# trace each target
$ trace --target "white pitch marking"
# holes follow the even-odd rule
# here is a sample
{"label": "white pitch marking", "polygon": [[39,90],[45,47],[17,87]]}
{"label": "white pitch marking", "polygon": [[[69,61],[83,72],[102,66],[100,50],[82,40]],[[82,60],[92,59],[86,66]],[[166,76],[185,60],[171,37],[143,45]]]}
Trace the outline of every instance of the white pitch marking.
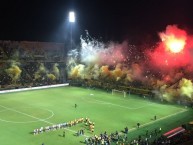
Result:
{"label": "white pitch marking", "polygon": [[[139,126],[141,127],[148,126],[146,125],[153,124],[155,122],[168,118],[172,116],[174,116],[183,112],[188,111],[186,109],[182,109],[182,111],[169,115],[165,116],[154,121],[149,122],[141,125]],[[137,129],[136,128],[133,128],[129,129],[129,131],[133,131]]]}
{"label": "white pitch marking", "polygon": [[[26,122],[18,121],[13,121],[5,120],[0,118],[0,121],[11,123],[22,123],[20,124],[24,123],[22,124],[26,123],[30,123],[37,122],[40,120],[34,121],[24,121]],[[51,115],[49,117],[42,119],[45,120],[52,118],[54,116],[54,112],[50,110],[46,109],[43,110],[48,110],[46,111],[51,112]],[[7,110],[9,109],[5,109],[1,111],[0,112],[8,111]]]}
{"label": "white pitch marking", "polygon": [[[30,115],[26,113],[21,112],[14,109],[10,108],[0,105],[2,107],[8,110],[9,110],[22,114],[27,116],[38,120],[49,124],[52,125],[54,125],[54,123],[50,122],[40,118],[38,118],[34,116]],[[63,129],[70,131],[74,133],[76,133],[76,131],[66,128]],[[86,137],[89,137],[85,135],[83,135]]]}
{"label": "white pitch marking", "polygon": [[98,102],[101,102],[101,104],[107,104],[120,107],[123,108],[129,109],[132,110],[140,109],[153,104],[155,103],[148,103],[148,105],[146,105],[139,107],[135,107],[133,108],[120,105],[112,103],[99,100],[95,99],[90,99],[93,100],[94,100]]}

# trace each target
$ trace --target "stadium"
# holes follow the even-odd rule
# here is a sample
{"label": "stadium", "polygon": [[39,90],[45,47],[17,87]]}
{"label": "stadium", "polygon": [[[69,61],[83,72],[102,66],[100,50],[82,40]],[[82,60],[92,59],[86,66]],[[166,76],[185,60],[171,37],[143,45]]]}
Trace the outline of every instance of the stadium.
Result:
{"label": "stadium", "polygon": [[193,145],[193,139],[193,28],[192,1],[164,0],[159,1],[151,0],[110,1],[106,0],[79,1],[73,0],[35,0],[31,1],[20,0],[16,1],[2,1],[0,31],[0,105],[0,145]]}
{"label": "stadium", "polygon": [[[16,144],[14,145],[27,144],[31,145],[44,144],[48,145],[73,144],[106,144],[143,145],[150,144],[154,145],[159,144],[175,144],[190,143],[193,133],[193,112],[192,108],[193,102],[193,87],[191,73],[192,62],[190,57],[192,48],[191,43],[188,45],[190,40],[186,40],[187,34],[176,26],[172,25],[167,27],[165,32],[160,33],[161,41],[153,51],[139,53],[136,46],[125,43],[104,43],[94,39],[87,33],[86,37],[81,39],[80,51],[74,49],[65,54],[64,44],[60,43],[24,41],[0,41],[0,49],[1,73],[0,109],[1,135],[0,140],[5,145]],[[162,59],[158,59],[158,55],[162,55]],[[171,71],[169,67],[173,68]]]}

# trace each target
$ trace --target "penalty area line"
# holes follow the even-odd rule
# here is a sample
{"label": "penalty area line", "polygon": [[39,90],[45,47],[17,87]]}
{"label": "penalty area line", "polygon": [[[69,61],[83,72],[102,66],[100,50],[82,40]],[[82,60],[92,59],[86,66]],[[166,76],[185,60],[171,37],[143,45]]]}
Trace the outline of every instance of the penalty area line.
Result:
{"label": "penalty area line", "polygon": [[140,107],[128,107],[117,104],[116,104],[109,102],[103,101],[96,99],[92,99],[94,98],[90,99],[91,100],[99,102],[102,104],[110,105],[115,106],[122,108],[128,109],[131,110],[135,110],[140,109],[146,107],[150,105],[153,105],[155,103],[147,103],[147,105],[144,105]]}
{"label": "penalty area line", "polygon": [[[44,122],[51,125],[54,125],[54,123],[50,122],[40,118],[33,116],[23,112],[16,110],[12,108],[10,108],[0,105],[0,107],[4,107],[3,108],[11,111],[16,112],[23,115],[30,117],[34,119],[37,119],[39,121]],[[74,133],[76,133],[76,131],[66,128],[64,128],[64,129]],[[86,137],[90,137],[85,135],[84,135]]]}

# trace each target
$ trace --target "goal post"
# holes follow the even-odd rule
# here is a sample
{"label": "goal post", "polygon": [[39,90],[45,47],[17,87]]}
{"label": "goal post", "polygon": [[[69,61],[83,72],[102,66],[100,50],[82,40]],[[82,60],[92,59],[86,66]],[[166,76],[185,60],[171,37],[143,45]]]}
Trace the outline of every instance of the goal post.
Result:
{"label": "goal post", "polygon": [[112,89],[112,95],[123,95],[121,96],[126,97],[127,93],[125,92],[127,91],[121,90]]}

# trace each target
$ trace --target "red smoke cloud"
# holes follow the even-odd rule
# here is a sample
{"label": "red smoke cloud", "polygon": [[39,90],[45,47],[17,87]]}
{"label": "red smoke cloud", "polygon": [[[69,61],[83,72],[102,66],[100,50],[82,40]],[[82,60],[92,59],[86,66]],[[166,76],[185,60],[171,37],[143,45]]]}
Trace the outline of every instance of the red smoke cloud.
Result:
{"label": "red smoke cloud", "polygon": [[125,54],[125,50],[128,46],[127,47],[127,43],[124,43],[120,44],[110,44],[108,47],[108,49],[106,49],[99,51],[99,64],[115,65],[119,63],[123,62],[127,59],[124,58],[126,57]]}
{"label": "red smoke cloud", "polygon": [[159,35],[162,41],[159,44],[157,48],[155,48],[155,50],[151,52],[147,52],[150,57],[150,63],[157,67],[161,69],[168,69],[184,67],[193,64],[191,57],[191,53],[193,46],[193,37],[188,36],[186,32],[184,30],[180,29],[175,25],[168,25],[165,32],[159,33]]}

